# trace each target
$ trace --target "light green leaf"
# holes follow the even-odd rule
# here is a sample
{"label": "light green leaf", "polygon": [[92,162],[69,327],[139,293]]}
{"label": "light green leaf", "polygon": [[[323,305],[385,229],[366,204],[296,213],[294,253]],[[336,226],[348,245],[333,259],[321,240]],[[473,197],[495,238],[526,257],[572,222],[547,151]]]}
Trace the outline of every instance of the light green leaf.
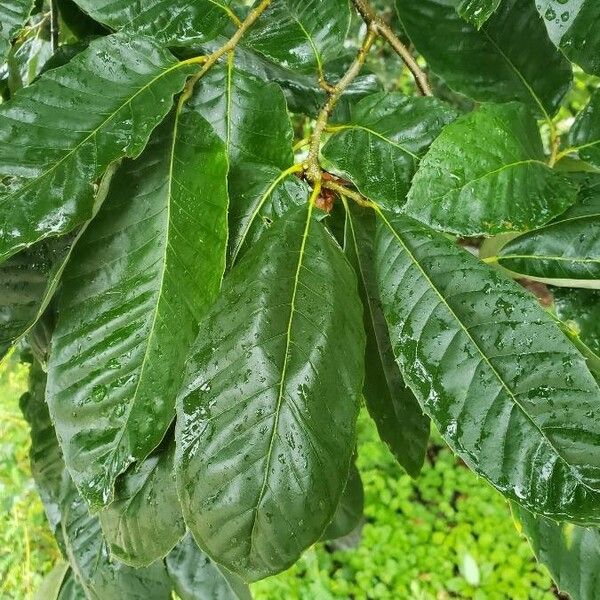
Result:
{"label": "light green leaf", "polygon": [[577,116],[568,135],[568,143],[579,155],[581,159],[597,167],[600,167],[600,90],[596,90],[592,95],[588,104]]}
{"label": "light green leaf", "polygon": [[459,0],[395,0],[401,23],[417,49],[425,58],[430,68],[454,90],[481,102],[492,101],[503,102],[517,100],[526,103],[541,117],[551,116],[558,110],[561,100],[570,87],[572,78],[571,65],[549,40],[544,25],[535,8],[535,2],[528,0],[504,0],[493,16],[478,30],[463,20],[455,10]]}
{"label": "light green leaf", "polygon": [[326,541],[339,539],[348,535],[358,527],[363,519],[364,501],[364,494],[363,485],[360,474],[354,462],[350,469],[349,476],[344,491],[332,520],[327,527],[324,532],[321,539]]}
{"label": "light green leaf", "polygon": [[420,164],[409,193],[405,210],[407,214],[435,228],[465,236],[486,235],[509,231],[527,230],[544,224],[565,211],[576,200],[577,186],[566,176],[549,168],[546,163],[539,131],[527,107],[517,102],[503,105],[484,105],[447,126],[434,142]]}
{"label": "light green leaf", "polygon": [[95,181],[113,161],[124,156],[137,156],[145,145],[151,132],[170,110],[173,95],[182,88],[192,66],[176,62],[173,56],[149,39],[125,37],[119,34],[97,40],[67,64],[47,72],[34,84],[21,90],[11,101],[0,104],[0,260],[4,260],[19,250],[47,237],[67,233],[91,217]]}
{"label": "light green leaf", "polygon": [[263,16],[249,32],[244,41],[246,46],[260,53],[273,62],[295,71],[314,73],[318,79],[325,74],[325,64],[338,57],[343,47],[350,23],[351,15],[348,0],[274,0]]}
{"label": "light green leaf", "polygon": [[460,0],[460,1],[456,9],[460,16],[478,29],[484,24],[497,9],[500,4],[501,0]]}
{"label": "light green leaf", "polygon": [[170,553],[165,560],[167,571],[172,582],[176,593],[181,600],[204,600],[208,598],[219,600],[250,600],[252,596],[248,586],[240,579],[213,561],[198,548],[189,532],[184,538]]}
{"label": "light green leaf", "polygon": [[86,595],[81,585],[77,581],[72,569],[69,569],[66,575],[57,600],[86,600]]}
{"label": "light green leaf", "polygon": [[419,159],[445,126],[457,117],[456,111],[439,100],[431,98],[410,98],[398,93],[383,92],[368,96],[353,107],[350,122],[333,126],[329,129],[334,133],[322,150],[328,169],[352,181],[364,195],[388,210],[399,210],[404,203]]}
{"label": "light green leaf", "polygon": [[406,381],[448,442],[473,470],[490,481],[501,492],[522,505],[541,514],[580,523],[600,523],[600,420],[596,419],[600,390],[581,355],[530,294],[444,237],[402,215],[380,216],[376,250],[376,264],[382,303],[398,364]]}
{"label": "light green leaf", "polygon": [[376,228],[376,220],[372,210],[351,206],[346,214],[346,230],[345,251],[358,276],[360,293],[364,308],[364,318],[366,337],[364,396],[369,413],[376,423],[379,435],[388,446],[400,465],[414,478],[418,475],[424,463],[429,437],[430,423],[410,389],[405,385],[395,360],[387,326],[383,313],[376,281],[373,250]]}
{"label": "light green leaf", "polygon": [[568,58],[579,65],[587,72],[600,75],[600,34],[597,27],[600,17],[600,6],[596,0],[536,0],[535,4],[545,23],[549,36],[556,46],[562,50]]}
{"label": "light green leaf", "polygon": [[227,161],[224,147],[203,118],[190,108],[168,119],[153,136],[150,144],[140,159],[126,163],[113,180],[108,198],[94,221],[81,238],[65,273],[58,318],[49,365],[48,400],[67,464],[77,487],[95,510],[112,501],[114,479],[134,461],[144,459],[160,443],[175,414],[174,400],[181,382],[184,360],[197,332],[199,322],[218,292],[225,266],[227,235]]}
{"label": "light green leaf", "polygon": [[34,6],[34,0],[3,0],[0,6],[0,64],[4,61],[9,51],[11,42],[25,25]]}
{"label": "light green leaf", "polygon": [[536,515],[516,505],[513,509],[538,560],[547,566],[561,593],[566,594],[573,600],[596,600],[600,595],[600,580],[597,573],[600,568],[600,531],[595,528],[586,528],[566,523],[559,523]]}
{"label": "light green leaf", "polygon": [[173,441],[166,449],[158,450],[118,479],[115,488],[115,500],[99,514],[104,536],[110,548],[111,554],[125,563],[135,567],[148,566],[157,559],[165,557],[185,534],[185,527],[177,495],[174,469],[174,455],[175,445]]}
{"label": "light green leaf", "polygon": [[334,514],[345,485],[355,441],[355,426],[360,402],[364,349],[360,301],[356,289],[356,279],[335,240],[305,206],[287,214],[242,258],[225,281],[222,293],[206,319],[187,363],[187,376],[178,400],[176,469],[184,517],[198,544],[210,556],[249,582],[278,572],[292,565],[306,548],[318,540]]}
{"label": "light green leaf", "polygon": [[179,46],[203,43],[212,39],[223,31],[230,20],[229,0],[137,0],[133,2],[129,0],[74,0],[81,9],[95,20],[115,30],[122,29],[129,33],[144,35],[154,39],[161,44],[172,46]]}
{"label": "light green leaf", "polygon": [[214,67],[198,84],[198,90],[191,104],[213,127],[226,146],[230,167],[228,178],[230,199],[229,222],[230,233],[229,244],[230,264],[236,260],[244,248],[252,246],[274,221],[291,208],[305,203],[308,192],[305,184],[293,176],[294,155],[292,151],[293,131],[282,91],[276,84],[265,82],[239,68],[232,59],[227,65]]}
{"label": "light green leaf", "polygon": [[67,562],[59,561],[55,565],[51,571],[45,576],[35,594],[32,600],[58,600],[61,588],[65,579],[66,575],[69,570],[69,565]]}

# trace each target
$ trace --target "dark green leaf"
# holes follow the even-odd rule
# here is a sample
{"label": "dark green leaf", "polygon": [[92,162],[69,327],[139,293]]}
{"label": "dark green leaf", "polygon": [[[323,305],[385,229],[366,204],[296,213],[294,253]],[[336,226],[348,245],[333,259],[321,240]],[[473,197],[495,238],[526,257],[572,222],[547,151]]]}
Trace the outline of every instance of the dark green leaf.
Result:
{"label": "dark green leaf", "polygon": [[86,600],[85,592],[82,587],[77,581],[72,569],[70,569],[66,575],[57,600]]}
{"label": "dark green leaf", "polygon": [[596,290],[572,289],[557,289],[553,291],[557,316],[576,330],[579,336],[590,349],[600,356],[600,291]]}
{"label": "dark green leaf", "polygon": [[248,580],[256,580],[287,568],[319,537],[332,518],[344,488],[355,441],[355,423],[358,412],[364,350],[360,300],[356,290],[356,278],[332,236],[304,206],[281,220],[243,257],[225,281],[222,293],[204,323],[187,364],[186,382],[178,399],[176,463],[180,498],[186,523],[201,547],[216,560]]}
{"label": "dark green leaf", "polygon": [[49,366],[48,400],[68,467],[78,488],[95,510],[111,500],[114,481],[134,460],[142,460],[159,444],[174,416],[174,399],[180,386],[184,360],[197,332],[200,319],[217,294],[224,271],[227,239],[227,160],[223,143],[213,134],[207,122],[193,110],[185,109],[178,117],[172,116],[154,133],[150,144],[140,159],[127,162],[113,180],[106,202],[76,247],[64,277],[58,319]]}
{"label": "dark green leaf", "polygon": [[600,90],[597,90],[592,96],[587,106],[578,115],[568,135],[568,141],[575,151],[577,151],[582,160],[586,161],[597,167],[600,167]]}
{"label": "dark green leaf", "polygon": [[294,161],[292,150],[293,132],[281,89],[275,84],[265,82],[240,69],[230,60],[227,66],[213,68],[198,84],[198,92],[192,101],[194,108],[206,118],[226,145],[230,167],[228,179],[230,199],[229,222],[230,233],[229,246],[230,262],[234,262],[244,246],[250,247],[274,221],[291,207],[304,204],[307,196],[307,187],[293,175],[290,169]]}
{"label": "dark green leaf", "polygon": [[389,210],[399,210],[404,203],[418,160],[444,127],[456,118],[457,112],[449,106],[433,98],[410,98],[398,93],[387,93],[383,92],[365,97],[352,109],[350,122],[329,127],[334,133],[321,152],[333,171],[352,181],[364,195]]}
{"label": "dark green leaf", "polygon": [[499,265],[510,271],[557,286],[572,287],[600,288],[600,209],[599,211],[561,219],[541,228],[534,230],[516,238],[505,245],[496,258]]}
{"label": "dark green leaf", "polygon": [[460,0],[457,9],[458,12],[461,17],[479,29],[490,17],[497,9],[500,4],[501,0]]}
{"label": "dark green leaf", "polygon": [[394,214],[387,219],[382,215],[378,230],[376,260],[379,288],[394,350],[404,378],[453,449],[477,472],[510,498],[541,514],[582,523],[600,523],[600,421],[596,418],[600,390],[580,354],[530,294],[447,239],[404,216]]}
{"label": "dark green leaf", "polygon": [[111,554],[127,564],[137,567],[150,565],[154,561],[167,555],[185,534],[185,527],[177,495],[174,469],[174,454],[175,446],[173,442],[167,449],[157,451],[121,477],[115,487],[115,500],[100,513],[100,520],[104,536],[110,548]]}
{"label": "dark green leaf", "polygon": [[563,97],[571,85],[571,65],[549,40],[543,23],[536,11],[535,2],[528,0],[504,0],[494,15],[478,30],[464,21],[455,10],[458,0],[396,0],[399,17],[409,37],[434,71],[453,89],[478,101],[506,101],[519,100],[528,104],[540,116],[551,116],[556,112]]}
{"label": "dark green leaf", "polygon": [[600,531],[595,528],[586,528],[565,523],[559,523],[533,514],[515,505],[514,510],[538,560],[547,566],[560,592],[567,594],[573,600],[596,600],[600,595],[600,580],[598,573],[600,566]]}
{"label": "dark green leaf", "polygon": [[[72,568],[76,571],[78,581],[84,588],[86,597],[91,600],[106,600],[110,598],[126,598],[130,600],[170,600],[170,587],[163,563],[156,563],[149,568],[136,570],[110,559],[107,547],[102,538],[99,520],[90,515],[86,504],[71,481],[63,461],[44,398],[45,376],[39,366],[33,365],[32,370],[32,384],[29,393],[22,397],[21,406],[31,427],[32,444],[31,449],[32,473],[46,505],[46,509],[53,527],[61,527],[57,537],[63,544]],[[72,585],[68,595],[61,592],[60,598],[79,598],[78,585]]]}
{"label": "dark green leaf", "polygon": [[3,62],[10,48],[11,41],[15,38],[26,23],[33,8],[34,4],[34,0],[3,0],[0,6],[0,64]]}
{"label": "dark green leaf", "polygon": [[76,4],[93,19],[115,30],[122,29],[130,33],[145,35],[154,39],[159,43],[173,46],[203,43],[213,38],[223,30],[229,21],[228,6],[230,0],[137,0],[133,2],[129,0],[75,0]]}
{"label": "dark green leaf", "polygon": [[245,38],[245,45],[260,53],[275,63],[296,71],[314,73],[317,79],[325,74],[325,65],[339,55],[349,28],[351,14],[347,0],[274,0],[269,8]]}
{"label": "dark green leaf", "polygon": [[349,475],[344,491],[337,508],[332,521],[330,522],[322,536],[321,540],[334,540],[347,536],[359,526],[363,518],[364,500],[364,493],[363,486],[360,474],[354,462],[351,467]]}
{"label": "dark green leaf", "polygon": [[468,236],[484,235],[517,230],[526,230],[546,223],[566,210],[576,199],[577,187],[568,177],[549,168],[545,161],[542,143],[537,126],[526,106],[516,103],[501,105],[484,105],[477,110],[462,117],[445,128],[422,160],[413,181],[405,209],[407,214],[438,229]]}
{"label": "dark green leaf", "polygon": [[165,559],[167,570],[175,591],[181,600],[204,600],[208,598],[215,600],[251,600],[251,594],[247,585],[236,576],[214,562],[198,548],[189,532],[184,538],[171,552]]}
{"label": "dark green leaf", "polygon": [[372,210],[362,210],[352,206],[347,215],[345,251],[358,276],[360,293],[364,308],[364,320],[366,333],[365,378],[363,392],[369,412],[377,426],[380,437],[388,446],[398,461],[412,477],[417,477],[423,465],[429,437],[430,423],[410,389],[405,385],[395,360],[387,326],[382,310],[375,274],[373,250],[376,220]]}
{"label": "dark green leaf", "polygon": [[600,36],[597,25],[600,19],[600,4],[595,0],[536,0],[535,4],[539,12],[543,17],[549,36],[556,46],[560,48],[568,58],[579,65],[587,72],[600,75]]}
{"label": "dark green leaf", "polygon": [[0,261],[39,240],[70,231],[91,216],[94,194],[93,181],[101,175],[111,162],[121,157],[138,155],[145,145],[151,132],[170,110],[172,95],[181,89],[192,66],[176,62],[172,55],[150,40],[142,38],[135,39],[114,35],[93,42],[88,49],[63,66],[46,72],[37,82],[16,94],[13,100],[0,105]]}

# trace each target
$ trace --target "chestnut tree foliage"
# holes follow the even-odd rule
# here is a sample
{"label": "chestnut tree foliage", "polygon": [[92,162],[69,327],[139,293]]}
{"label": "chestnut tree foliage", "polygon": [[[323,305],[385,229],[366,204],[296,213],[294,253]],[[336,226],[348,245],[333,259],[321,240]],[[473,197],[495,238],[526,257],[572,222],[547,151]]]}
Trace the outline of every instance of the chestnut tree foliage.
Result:
{"label": "chestnut tree foliage", "polygon": [[[314,542],[348,535],[362,520],[362,485],[355,464],[357,416],[363,400],[384,441],[410,476],[417,477],[424,461],[431,420],[463,462],[513,502],[515,515],[562,590],[581,600],[600,596],[600,247],[600,90],[568,120],[561,116],[575,75],[600,76],[600,4],[595,0],[351,0],[52,0],[5,0],[0,7],[0,353],[21,342],[33,362],[22,408],[31,426],[33,472],[52,529],[70,566],[51,573],[46,592],[50,598],[145,599],[248,598],[248,583],[285,570]],[[376,77],[382,64],[401,85]]]}

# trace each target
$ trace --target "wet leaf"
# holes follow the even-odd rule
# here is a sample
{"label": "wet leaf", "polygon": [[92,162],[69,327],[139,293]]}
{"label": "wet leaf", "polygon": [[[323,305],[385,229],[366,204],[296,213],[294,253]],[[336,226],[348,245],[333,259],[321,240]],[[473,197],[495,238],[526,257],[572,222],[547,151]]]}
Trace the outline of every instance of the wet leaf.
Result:
{"label": "wet leaf", "polygon": [[25,25],[34,6],[34,0],[4,0],[0,6],[0,65],[4,60],[9,51],[11,42],[19,33]]}

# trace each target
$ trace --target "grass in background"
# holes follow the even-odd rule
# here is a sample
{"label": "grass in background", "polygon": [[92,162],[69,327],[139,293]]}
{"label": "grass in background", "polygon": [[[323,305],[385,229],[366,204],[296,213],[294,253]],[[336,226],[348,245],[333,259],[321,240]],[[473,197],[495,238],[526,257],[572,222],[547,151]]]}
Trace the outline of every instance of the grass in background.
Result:
{"label": "grass in background", "polygon": [[[444,600],[453,598],[483,600],[556,600],[546,569],[537,565],[526,542],[516,531],[507,504],[500,495],[461,464],[449,451],[438,436],[434,436],[427,463],[420,478],[415,482],[404,474],[384,445],[379,442],[372,421],[363,413],[359,422],[359,465],[366,491],[366,521],[360,545],[350,551],[331,551],[321,543],[307,551],[299,562],[287,572],[252,585],[256,600],[320,600],[339,599]],[[29,441],[28,428],[19,411],[18,400],[26,385],[27,368],[13,359],[0,366],[0,551],[0,598],[13,600],[31,599],[41,580],[60,556],[46,523],[41,504],[30,477],[28,458]]]}

